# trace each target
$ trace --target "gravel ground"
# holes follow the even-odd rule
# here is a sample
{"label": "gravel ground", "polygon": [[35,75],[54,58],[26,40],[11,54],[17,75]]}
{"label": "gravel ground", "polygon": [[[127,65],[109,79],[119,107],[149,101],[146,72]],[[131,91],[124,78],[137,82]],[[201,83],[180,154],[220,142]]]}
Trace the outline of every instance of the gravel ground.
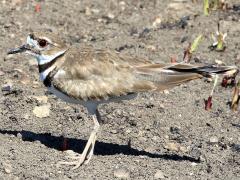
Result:
{"label": "gravel ground", "polygon": [[[196,53],[194,53],[192,62],[214,63],[217,59],[228,65],[240,65],[240,4],[238,0],[228,1],[230,7],[234,6],[233,10],[213,12],[208,18],[203,15],[201,2],[184,1],[146,0],[123,1],[115,0],[83,0],[79,1],[63,0],[0,0],[0,83],[2,90],[0,94],[0,179],[123,179],[240,179],[240,127],[239,108],[237,112],[231,112],[228,104],[232,96],[232,87],[225,88],[218,85],[213,98],[213,106],[211,111],[205,111],[204,106],[204,100],[208,97],[212,87],[212,83],[208,83],[201,79],[180,86],[163,93],[142,93],[134,100],[101,105],[99,109],[102,116],[103,122],[96,146],[95,154],[90,163],[72,171],[70,166],[55,166],[58,161],[66,160],[66,151],[62,151],[63,137],[67,137],[68,143],[67,149],[81,153],[93,126],[92,121],[83,107],[67,104],[59,100],[49,93],[39,81],[36,63],[33,58],[21,55],[13,56],[6,56],[7,50],[23,43],[28,33],[32,31],[49,29],[59,34],[69,44],[85,44],[100,48],[108,48],[124,54],[146,58],[156,62],[169,62],[172,57],[176,57],[178,62],[182,61],[184,48],[201,33],[205,36]],[[222,52],[210,51],[208,47],[212,44],[211,33],[216,33],[218,20],[220,20],[221,31],[228,34],[226,41],[226,50]],[[44,112],[36,113],[36,107],[42,108],[47,107]]]}

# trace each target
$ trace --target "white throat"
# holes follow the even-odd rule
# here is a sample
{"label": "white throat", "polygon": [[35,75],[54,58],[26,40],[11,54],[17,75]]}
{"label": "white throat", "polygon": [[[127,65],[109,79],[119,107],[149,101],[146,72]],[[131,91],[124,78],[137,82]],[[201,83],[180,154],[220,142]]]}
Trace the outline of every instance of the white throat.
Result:
{"label": "white throat", "polygon": [[[43,65],[48,63],[52,61],[59,56],[65,53],[66,51],[67,50],[62,50],[64,51],[61,51],[57,53],[54,55],[42,55],[36,56],[37,60],[39,65]],[[51,66],[47,68],[47,69],[40,73],[40,80],[43,81],[45,80],[48,75],[55,67],[56,66],[52,65]]]}
{"label": "white throat", "polygon": [[46,55],[40,54],[42,55],[37,55],[36,58],[38,62],[39,65],[42,65],[50,62],[56,58],[57,57],[65,53],[67,51],[65,50],[61,51],[59,51],[59,52],[53,55]]}

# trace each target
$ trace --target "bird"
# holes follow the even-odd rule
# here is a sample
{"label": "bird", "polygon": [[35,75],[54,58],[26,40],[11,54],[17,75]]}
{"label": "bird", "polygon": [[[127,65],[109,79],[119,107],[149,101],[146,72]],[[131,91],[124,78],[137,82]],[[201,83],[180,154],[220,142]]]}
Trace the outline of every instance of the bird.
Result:
{"label": "bird", "polygon": [[86,144],[82,153],[77,156],[73,162],[59,162],[62,164],[74,165],[73,170],[89,162],[94,153],[94,148],[100,126],[99,122],[101,117],[98,111],[98,104],[107,103],[114,101],[119,102],[123,100],[129,100],[135,98],[138,93],[145,92],[159,92],[187,82],[193,80],[205,77],[213,77],[219,74],[233,74],[239,71],[236,66],[224,66],[209,64],[204,64],[176,63],[157,63],[150,60],[138,57],[127,56],[113,50],[107,49],[98,49],[91,46],[67,45],[61,37],[55,33],[42,31],[43,32],[32,32],[28,34],[26,43],[19,47],[11,49],[6,53],[10,54],[23,53],[29,54],[35,57],[38,63],[38,67],[40,79],[49,91],[65,102],[83,105],[88,111],[92,118],[94,123],[94,127]]}

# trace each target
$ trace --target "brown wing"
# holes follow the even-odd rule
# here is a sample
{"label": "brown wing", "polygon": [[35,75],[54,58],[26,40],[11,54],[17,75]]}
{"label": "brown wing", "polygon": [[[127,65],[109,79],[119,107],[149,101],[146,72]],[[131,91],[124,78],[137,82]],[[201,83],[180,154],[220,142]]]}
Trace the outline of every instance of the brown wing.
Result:
{"label": "brown wing", "polygon": [[82,48],[80,52],[75,49],[69,50],[65,55],[66,59],[62,66],[58,68],[66,73],[58,73],[53,81],[53,85],[57,88],[61,89],[68,95],[81,100],[99,100],[124,95],[131,93],[147,91],[162,90],[167,89],[191,80],[203,77],[204,73],[208,74],[213,68],[206,66],[195,66],[188,64],[154,64],[149,61],[123,56],[113,52],[104,50],[98,50],[88,47],[90,48]]}
{"label": "brown wing", "polygon": [[[83,100],[90,100],[88,99],[97,100],[106,99],[117,96],[125,95],[136,92],[152,90],[156,88],[153,82],[138,79],[135,75],[136,75],[134,66],[129,64],[135,64],[138,62],[134,59],[126,58],[127,59],[122,58],[116,53],[104,50],[98,50],[90,48],[84,48],[79,51],[77,49],[73,49],[69,51],[65,54],[65,61],[59,69],[63,70],[66,73],[58,73],[55,77],[52,83],[55,87],[62,90],[67,94],[72,97]],[[147,64],[147,61],[138,61],[139,65]]]}

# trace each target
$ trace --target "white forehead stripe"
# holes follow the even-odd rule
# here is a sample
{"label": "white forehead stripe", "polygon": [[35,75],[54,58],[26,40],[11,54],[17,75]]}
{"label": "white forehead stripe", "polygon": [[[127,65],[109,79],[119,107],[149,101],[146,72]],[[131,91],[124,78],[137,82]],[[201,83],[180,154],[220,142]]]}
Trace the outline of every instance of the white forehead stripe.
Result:
{"label": "white forehead stripe", "polygon": [[27,44],[29,44],[31,46],[36,47],[37,45],[37,41],[32,39],[29,35],[27,38]]}

